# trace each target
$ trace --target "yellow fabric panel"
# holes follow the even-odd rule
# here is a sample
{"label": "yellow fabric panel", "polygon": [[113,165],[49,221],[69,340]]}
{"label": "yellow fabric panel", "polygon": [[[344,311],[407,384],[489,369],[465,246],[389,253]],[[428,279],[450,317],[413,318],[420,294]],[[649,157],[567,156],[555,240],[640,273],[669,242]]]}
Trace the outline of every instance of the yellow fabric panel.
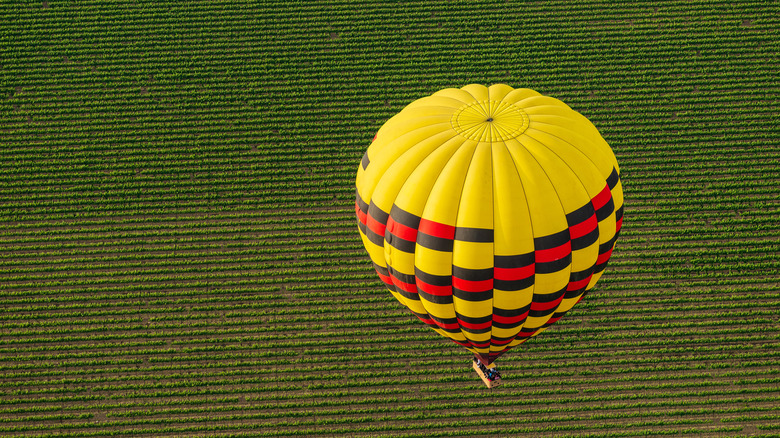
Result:
{"label": "yellow fabric panel", "polygon": [[622,186],[622,181],[618,181],[617,185],[611,190],[612,195],[615,206],[615,210],[619,209],[623,205],[624,201]]}
{"label": "yellow fabric panel", "polygon": [[[391,294],[403,305],[408,308],[412,311],[418,313],[423,314],[423,315],[427,313],[422,305],[419,301],[407,299],[397,292],[390,289]],[[443,332],[438,332],[441,334]]]}
{"label": "yellow fabric panel", "polygon": [[475,101],[475,97],[470,94],[462,89],[451,88],[447,88],[436,92],[431,96],[444,97],[449,98],[458,101],[462,102],[462,106],[467,104]]}
{"label": "yellow fabric panel", "polygon": [[603,175],[602,172],[590,158],[578,148],[560,138],[535,129],[532,121],[531,127],[517,139],[523,144],[541,150],[546,149],[560,158],[577,178],[582,186],[587,192],[589,199],[591,199],[601,192],[605,186],[607,176]]}
{"label": "yellow fabric panel", "polygon": [[413,102],[405,107],[404,110],[420,107],[435,108],[439,108],[443,114],[449,111],[453,111],[464,105],[464,101],[460,99],[455,98],[444,95],[435,94]]}
{"label": "yellow fabric panel", "polygon": [[[404,185],[408,184],[412,173],[424,162],[427,157],[437,151],[446,152],[447,148],[441,146],[454,139],[454,133],[446,131],[438,133],[426,138],[420,138],[416,135],[408,138],[411,146],[401,155],[382,173],[371,198],[375,205],[388,214],[399,193]],[[429,159],[428,164],[432,163]]]}
{"label": "yellow fabric panel", "polygon": [[556,312],[566,312],[570,310],[576,304],[577,304],[580,299],[581,294],[576,297],[571,298],[563,299],[559,305],[556,309]]}
{"label": "yellow fabric panel", "polygon": [[386,244],[384,246],[384,255],[387,265],[392,266],[394,270],[407,275],[415,275],[415,254],[395,249],[392,245]]}
{"label": "yellow fabric panel", "polygon": [[[605,183],[605,179],[601,177],[596,169],[585,160],[576,161],[571,155],[579,156],[577,149],[567,149],[557,142],[541,143],[529,136],[523,136],[522,141],[526,149],[536,160],[543,169],[554,187],[557,198],[560,202],[565,214],[569,214],[590,203],[591,199],[603,190]],[[596,262],[598,255],[598,246],[596,242],[584,248],[572,251],[571,271],[576,272],[584,270],[590,267]],[[575,166],[580,171],[579,176],[571,166]]]}
{"label": "yellow fabric panel", "polygon": [[427,125],[423,123],[420,127],[404,133],[398,137],[392,138],[388,136],[382,138],[378,137],[369,147],[367,153],[371,163],[364,171],[358,173],[356,184],[360,196],[368,203],[372,197],[376,186],[392,164],[407,151],[420,142],[450,129],[449,118],[446,124]]}
{"label": "yellow fabric panel", "polygon": [[505,97],[515,89],[505,84],[494,84],[488,87],[488,99],[491,101],[499,102],[504,100]]}
{"label": "yellow fabric panel", "polygon": [[494,143],[492,147],[494,190],[493,210],[494,242],[495,254],[508,256],[528,253],[534,251],[533,234],[530,215],[521,180],[507,147],[502,143]]}
{"label": "yellow fabric panel", "polygon": [[444,251],[440,251],[422,246],[418,244],[415,249],[415,266],[424,272],[432,275],[443,276],[452,276],[452,252]]}
{"label": "yellow fabric panel", "polygon": [[527,113],[532,114],[534,107],[547,106],[556,106],[564,109],[571,110],[570,107],[563,102],[550,96],[546,96],[537,94],[525,98],[516,102],[517,105],[522,107]]}
{"label": "yellow fabric panel", "polygon": [[597,273],[594,273],[590,280],[588,285],[585,290],[588,290],[592,289],[596,285],[598,281],[605,271],[601,271]]}
{"label": "yellow fabric panel", "polygon": [[523,145],[516,139],[506,142],[508,151],[519,174],[524,176],[521,181],[531,220],[531,226],[534,237],[541,237],[555,233],[568,228],[564,212],[559,202],[557,202],[555,189],[538,163]]}
{"label": "yellow fabric panel", "polygon": [[[514,163],[520,174],[526,176],[521,179],[531,219],[531,227],[535,238],[548,236],[568,229],[568,225],[563,208],[557,198],[554,187],[539,164],[523,145],[514,139],[506,143]],[[568,284],[570,269],[565,269],[551,273],[537,273],[535,277],[534,293],[543,294],[556,292]]]}
{"label": "yellow fabric panel", "polygon": [[525,88],[519,88],[513,90],[506,95],[503,100],[508,103],[515,104],[519,106],[525,108],[521,103],[526,100],[534,97],[541,96],[541,94],[533,90]]}
{"label": "yellow fabric panel", "polygon": [[[460,199],[457,218],[455,223],[456,227],[463,227],[489,229],[493,229],[493,209],[492,178],[493,172],[492,168],[491,145],[486,143],[481,143],[476,146],[469,164],[462,190],[452,191],[453,195],[460,192]],[[490,255],[492,258],[492,244],[490,248]]]}
{"label": "yellow fabric panel", "polygon": [[466,141],[452,156],[438,176],[428,196],[430,201],[426,203],[422,216],[425,219],[451,226],[455,226],[459,202],[459,195],[463,188],[466,172],[468,168],[477,143],[473,141]]}
{"label": "yellow fabric panel", "polygon": [[[546,124],[555,129],[559,133],[564,131],[568,131],[564,138],[569,142],[570,136],[575,136],[576,140],[571,143],[580,145],[582,139],[587,139],[589,144],[588,151],[596,151],[606,163],[610,163],[611,167],[615,167],[618,171],[620,170],[614,154],[593,123],[577,112],[559,105],[550,105],[548,106],[538,106],[526,108],[526,112],[534,121]],[[558,133],[547,131],[556,135]]]}
{"label": "yellow fabric panel", "polygon": [[370,241],[364,233],[359,229],[364,246],[366,249],[372,262],[380,266],[385,267],[387,266],[385,260],[384,247],[377,245]]}
{"label": "yellow fabric panel", "polygon": [[488,100],[489,97],[488,92],[488,88],[483,85],[479,84],[470,84],[463,87],[462,86],[462,90],[468,93],[472,96],[474,101],[481,101]]}
{"label": "yellow fabric panel", "polygon": [[453,265],[468,269],[488,269],[493,267],[493,243],[489,242],[471,242],[459,240],[453,241]]}

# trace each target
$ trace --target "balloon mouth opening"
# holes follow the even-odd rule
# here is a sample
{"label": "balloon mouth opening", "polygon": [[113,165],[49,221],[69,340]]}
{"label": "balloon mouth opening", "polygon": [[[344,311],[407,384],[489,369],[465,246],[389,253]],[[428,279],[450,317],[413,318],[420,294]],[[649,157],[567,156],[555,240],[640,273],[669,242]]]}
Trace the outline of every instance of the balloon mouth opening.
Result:
{"label": "balloon mouth opening", "polygon": [[486,119],[487,122],[491,122],[494,120],[492,119],[494,118],[490,117]]}

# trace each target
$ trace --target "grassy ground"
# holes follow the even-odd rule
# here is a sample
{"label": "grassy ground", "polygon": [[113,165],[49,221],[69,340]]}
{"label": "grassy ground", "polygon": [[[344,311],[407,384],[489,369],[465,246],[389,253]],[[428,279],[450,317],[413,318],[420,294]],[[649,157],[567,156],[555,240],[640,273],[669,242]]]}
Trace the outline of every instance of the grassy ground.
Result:
{"label": "grassy ground", "polygon": [[[780,249],[778,66],[780,15],[770,1],[567,2],[221,2],[163,5],[158,2],[74,2],[52,0],[0,4],[0,434],[7,436],[463,436],[476,434],[496,436],[780,436],[780,299],[777,255]],[[472,83],[505,83],[557,97],[591,119],[618,155],[626,198],[623,232],[600,286],[554,327],[500,359],[505,386],[489,392],[469,367],[469,353],[425,328],[383,289],[359,241],[354,214],[354,176],[361,157],[378,127],[410,101],[441,89]]]}

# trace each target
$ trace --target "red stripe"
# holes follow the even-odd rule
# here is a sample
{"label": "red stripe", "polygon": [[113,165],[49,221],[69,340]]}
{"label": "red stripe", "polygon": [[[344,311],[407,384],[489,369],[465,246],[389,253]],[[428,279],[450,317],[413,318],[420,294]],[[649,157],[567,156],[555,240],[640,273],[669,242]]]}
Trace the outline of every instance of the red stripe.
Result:
{"label": "red stripe", "polygon": [[425,318],[425,319],[419,316],[415,315],[416,316],[423,322],[427,324],[435,327],[436,325],[433,319],[429,318]]}
{"label": "red stripe", "polygon": [[478,348],[488,348],[490,345],[490,341],[483,342],[477,343],[472,340],[471,342],[470,340],[471,345]]}
{"label": "red stripe", "polygon": [[407,292],[412,293],[418,293],[416,285],[404,282],[394,276],[391,276],[393,284],[394,284],[399,288]]}
{"label": "red stripe", "polygon": [[470,292],[482,292],[493,289],[493,279],[482,280],[478,281],[473,281],[461,279],[462,278],[453,277],[452,283],[452,287],[456,288],[463,291]]}
{"label": "red stripe", "polygon": [[387,229],[395,236],[408,241],[415,242],[417,234],[417,230],[406,226],[402,224],[395,221],[391,216],[388,221],[387,225]]}
{"label": "red stripe", "polygon": [[528,311],[522,314],[515,317],[506,317],[498,315],[493,314],[493,321],[504,324],[517,324],[521,322],[527,318],[528,312]]}
{"label": "red stripe", "polygon": [[570,282],[568,286],[567,287],[567,291],[572,291],[581,289],[586,287],[591,279],[592,275],[591,275],[586,278],[578,281]]}
{"label": "red stripe", "polygon": [[557,247],[543,250],[535,250],[535,255],[536,263],[541,263],[555,261],[565,257],[571,253],[571,242],[567,242]]}
{"label": "red stripe", "polygon": [[522,332],[518,333],[517,338],[529,337],[535,334],[536,332],[535,330],[534,332],[528,333]]}
{"label": "red stripe", "polygon": [[551,302],[542,302],[544,303],[536,302],[531,302],[531,311],[538,311],[549,310],[557,307],[563,299],[564,293],[559,298]]}
{"label": "red stripe", "polygon": [[418,288],[423,291],[431,295],[442,296],[448,296],[452,295],[452,286],[438,286],[429,284],[424,282],[418,278],[416,278],[416,283]]}
{"label": "red stripe", "polygon": [[368,228],[378,235],[384,237],[385,233],[386,226],[369,215],[366,220],[366,224]]}
{"label": "red stripe", "polygon": [[594,197],[591,201],[596,211],[597,210],[606,204],[610,200],[612,196],[610,191],[608,185],[605,185],[604,189],[600,193]]}
{"label": "red stripe", "polygon": [[375,135],[372,140],[372,142],[376,140],[378,134],[375,134]]}
{"label": "red stripe", "polygon": [[457,344],[468,348],[472,347],[472,345],[470,342],[466,341],[466,342],[454,340],[455,339],[450,339]]}
{"label": "red stripe", "polygon": [[510,339],[500,341],[495,339],[491,339],[491,344],[495,346],[500,346],[505,345],[512,342],[515,339],[510,338]]}
{"label": "red stripe", "polygon": [[546,324],[552,324],[558,321],[562,316],[560,316],[558,317],[552,318],[548,320]]}
{"label": "red stripe", "polygon": [[610,250],[604,253],[599,255],[597,259],[596,264],[600,264],[604,263],[608,261],[611,255],[612,251],[612,249],[610,249]]}
{"label": "red stripe", "polygon": [[623,218],[621,217],[616,223],[616,232],[619,232],[622,226],[622,224]]}
{"label": "red stripe", "polygon": [[384,275],[377,270],[376,271],[381,280],[386,284],[392,286],[393,284],[391,277],[387,275]]}
{"label": "red stripe", "polygon": [[455,232],[455,227],[428,220],[424,218],[420,220],[419,231],[420,232],[436,237],[445,239],[454,240]]}
{"label": "red stripe", "polygon": [[475,324],[464,321],[459,318],[458,319],[458,323],[459,323],[461,327],[472,329],[483,329],[491,327],[492,323],[492,321],[488,321],[484,323]]}
{"label": "red stripe", "polygon": [[450,324],[444,323],[438,323],[440,322],[434,320],[438,326],[444,329],[451,329],[449,330],[455,329],[459,329],[460,327],[458,323],[448,323]]}
{"label": "red stripe", "polygon": [[356,214],[358,218],[358,219],[362,224],[366,224],[367,216],[365,212],[361,211],[358,203],[357,200],[355,204]]}
{"label": "red stripe", "polygon": [[524,279],[534,275],[535,271],[535,264],[529,264],[531,265],[515,268],[504,268],[494,267],[494,277],[496,280],[511,281]]}
{"label": "red stripe", "polygon": [[581,223],[569,227],[570,237],[572,240],[585,235],[593,231],[597,227],[598,223],[595,214]]}

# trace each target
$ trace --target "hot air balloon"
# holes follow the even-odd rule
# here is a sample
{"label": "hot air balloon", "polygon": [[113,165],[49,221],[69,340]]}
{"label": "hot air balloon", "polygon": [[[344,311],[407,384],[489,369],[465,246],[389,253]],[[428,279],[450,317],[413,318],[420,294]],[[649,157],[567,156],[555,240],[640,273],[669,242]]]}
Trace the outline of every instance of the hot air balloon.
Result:
{"label": "hot air balloon", "polygon": [[474,367],[488,386],[495,359],[554,324],[593,288],[604,271],[622,225],[623,197],[618,163],[609,145],[589,120],[557,99],[527,89],[498,84],[488,87],[473,83],[460,89],[448,88],[412,102],[382,125],[362,158],[356,177],[356,210],[359,232],[374,268],[392,295],[426,325],[474,354]]}

